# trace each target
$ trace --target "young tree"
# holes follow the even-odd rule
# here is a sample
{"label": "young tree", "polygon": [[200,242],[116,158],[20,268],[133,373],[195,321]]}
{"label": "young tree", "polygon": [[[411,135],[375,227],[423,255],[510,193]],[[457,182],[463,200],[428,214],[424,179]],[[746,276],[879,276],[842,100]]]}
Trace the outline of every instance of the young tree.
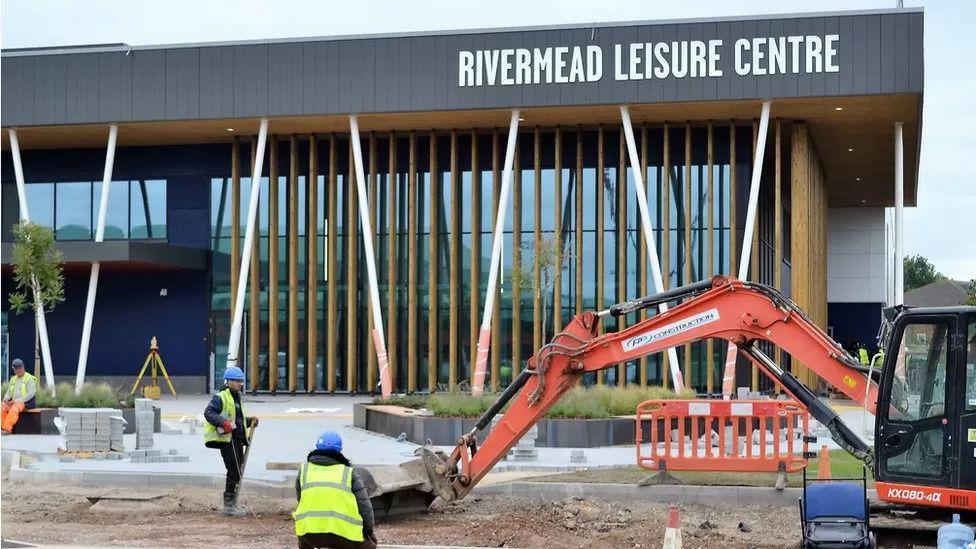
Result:
{"label": "young tree", "polygon": [[967,291],[967,298],[965,304],[971,306],[976,306],[976,279],[971,279]]}
{"label": "young tree", "polygon": [[904,290],[909,291],[932,283],[941,281],[947,278],[937,271],[932,263],[926,257],[919,255],[904,258]]}
{"label": "young tree", "polygon": [[541,296],[542,302],[542,343],[548,343],[549,311],[553,297],[553,291],[557,270],[561,269],[572,260],[573,252],[568,249],[562,249],[561,260],[555,238],[544,238],[540,239],[539,246],[533,250],[533,261],[528,264],[523,264],[521,270],[515,270],[512,275],[512,285],[520,289],[524,288],[525,279],[531,280],[534,274],[534,270],[538,265],[539,275],[539,284],[533,288],[536,294]]}
{"label": "young tree", "polygon": [[28,222],[22,222],[12,228],[14,243],[12,256],[14,290],[9,297],[10,309],[19,314],[30,307],[35,313],[35,364],[39,363],[40,356],[37,341],[37,312],[40,308],[48,312],[64,299],[64,281],[62,269],[62,255],[55,247],[53,229]]}

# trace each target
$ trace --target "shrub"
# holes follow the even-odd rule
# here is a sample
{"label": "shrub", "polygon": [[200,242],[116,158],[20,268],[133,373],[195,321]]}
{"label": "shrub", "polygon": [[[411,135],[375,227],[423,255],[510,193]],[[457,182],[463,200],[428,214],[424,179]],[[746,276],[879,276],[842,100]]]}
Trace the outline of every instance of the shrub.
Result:
{"label": "shrub", "polygon": [[412,394],[396,395],[394,394],[387,398],[377,397],[373,399],[372,404],[381,405],[392,405],[415,409],[425,408],[427,404],[428,395],[422,394]]}
{"label": "shrub", "polygon": [[[122,406],[131,407],[134,403],[134,399],[125,394],[108,384],[103,383],[91,384],[84,384],[80,393],[76,394],[73,384],[61,383],[57,385],[57,396],[52,395],[51,387],[45,386],[38,387],[36,395],[36,403],[39,408],[54,408],[61,407],[84,408],[118,408]],[[7,382],[1,387],[4,395],[6,391]]]}
{"label": "shrub", "polygon": [[485,393],[476,397],[462,392],[448,392],[444,393],[435,393],[428,398],[426,407],[437,416],[462,417],[479,417],[497,398],[496,394]]}
{"label": "shrub", "polygon": [[[696,397],[695,391],[688,388],[677,394],[670,390],[659,387],[639,387],[631,386],[620,388],[602,385],[589,387],[578,386],[570,390],[547,412],[546,417],[555,418],[596,419],[624,415],[635,415],[637,405],[645,400],[656,399],[691,399]],[[398,405],[414,409],[427,408],[437,417],[479,417],[497,398],[498,394],[486,393],[478,397],[459,391],[450,392],[438,392],[431,395],[416,394],[406,395],[395,395],[385,399],[379,397],[372,400],[374,404]]]}

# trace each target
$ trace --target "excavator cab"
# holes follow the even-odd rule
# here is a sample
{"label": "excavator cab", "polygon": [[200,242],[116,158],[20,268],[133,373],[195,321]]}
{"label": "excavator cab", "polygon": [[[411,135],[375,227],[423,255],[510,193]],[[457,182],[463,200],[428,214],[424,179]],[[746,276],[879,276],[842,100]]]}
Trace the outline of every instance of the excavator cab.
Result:
{"label": "excavator cab", "polygon": [[893,321],[888,337],[878,399],[875,432],[875,477],[881,499],[900,503],[976,510],[976,435],[976,307],[904,308]]}

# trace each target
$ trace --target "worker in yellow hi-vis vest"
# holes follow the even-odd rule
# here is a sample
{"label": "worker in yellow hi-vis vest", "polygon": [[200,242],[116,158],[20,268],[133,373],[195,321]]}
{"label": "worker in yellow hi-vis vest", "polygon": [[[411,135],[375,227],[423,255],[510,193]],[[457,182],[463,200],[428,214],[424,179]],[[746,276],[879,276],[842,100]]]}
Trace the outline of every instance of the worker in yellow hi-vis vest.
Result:
{"label": "worker in yellow hi-vis vest", "polygon": [[34,376],[26,372],[23,361],[16,357],[12,363],[14,375],[9,381],[7,392],[3,395],[2,410],[2,433],[7,434],[12,432],[14,426],[18,421],[21,412],[35,408],[36,402],[37,381]]}
{"label": "worker in yellow hi-vis vest", "polygon": [[340,435],[333,431],[326,431],[318,438],[315,448],[300,469],[296,484],[298,505],[293,515],[300,548],[375,549],[377,541],[374,532],[373,509],[365,486],[358,473],[342,453],[342,441]]}

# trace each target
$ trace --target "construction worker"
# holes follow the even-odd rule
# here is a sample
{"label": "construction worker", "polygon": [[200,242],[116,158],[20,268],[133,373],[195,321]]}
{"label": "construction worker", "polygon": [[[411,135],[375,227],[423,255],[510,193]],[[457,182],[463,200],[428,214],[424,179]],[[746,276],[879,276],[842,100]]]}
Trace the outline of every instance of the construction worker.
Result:
{"label": "construction worker", "polygon": [[15,377],[11,378],[6,392],[3,397],[2,406],[2,431],[6,434],[11,433],[14,426],[18,421],[21,412],[26,409],[32,409],[36,407],[36,399],[37,381],[35,376],[26,372],[23,361],[16,357],[11,364]]}
{"label": "construction worker", "polygon": [[868,366],[870,363],[870,355],[868,350],[866,346],[858,342],[857,344],[858,358],[861,365]]}
{"label": "construction worker", "polygon": [[314,450],[308,454],[307,461],[301,468],[296,483],[298,505],[293,515],[300,548],[375,549],[377,541],[374,532],[373,509],[365,486],[358,473],[342,453],[342,440],[339,434],[333,431],[325,431],[318,438]]}
{"label": "construction worker", "polygon": [[223,502],[222,514],[229,516],[244,516],[248,511],[237,504],[244,452],[244,446],[248,445],[246,426],[252,427],[258,424],[257,417],[246,418],[242,402],[242,391],[245,379],[243,372],[239,367],[227,367],[224,376],[225,386],[213,396],[204,413],[206,421],[204,428],[205,447],[219,449],[227,472]]}

